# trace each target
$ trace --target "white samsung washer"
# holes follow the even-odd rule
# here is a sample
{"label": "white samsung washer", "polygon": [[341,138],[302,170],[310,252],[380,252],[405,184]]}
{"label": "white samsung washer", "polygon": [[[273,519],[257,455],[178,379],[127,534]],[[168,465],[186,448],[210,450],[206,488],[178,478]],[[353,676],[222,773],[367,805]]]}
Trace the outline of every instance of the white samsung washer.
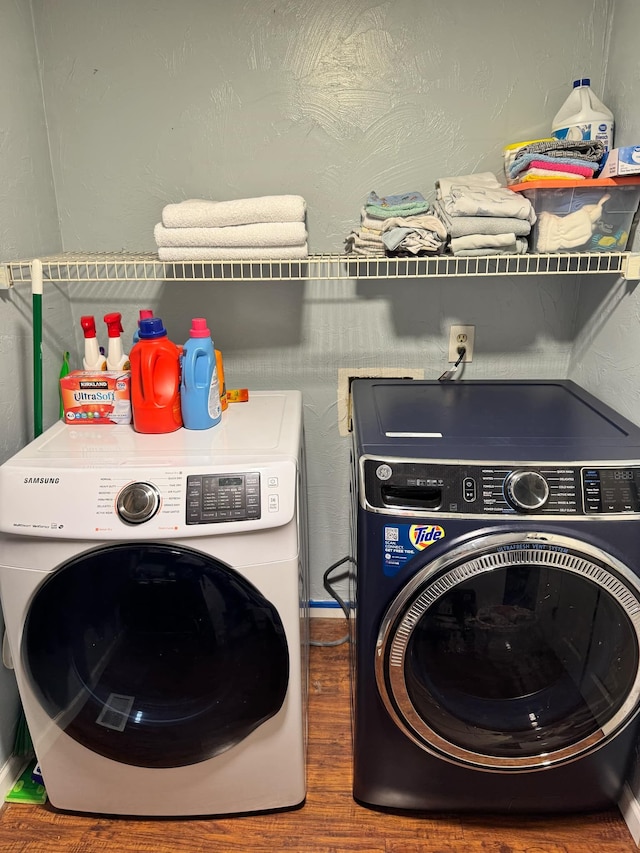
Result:
{"label": "white samsung washer", "polygon": [[145,436],[124,425],[55,425],[0,467],[0,588],[8,641],[29,729],[52,805],[65,810],[148,816],[226,814],[296,807],[305,801],[306,699],[308,655],[308,609],[302,409],[300,392],[252,392],[248,403],[230,405],[220,425],[208,430]]}

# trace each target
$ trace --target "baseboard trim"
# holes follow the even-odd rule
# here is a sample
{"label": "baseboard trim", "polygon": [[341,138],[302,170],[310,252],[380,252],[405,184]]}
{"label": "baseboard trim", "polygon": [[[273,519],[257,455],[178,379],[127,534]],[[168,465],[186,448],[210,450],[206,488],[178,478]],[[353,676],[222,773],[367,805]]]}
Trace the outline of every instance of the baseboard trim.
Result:
{"label": "baseboard trim", "polygon": [[6,796],[27,766],[29,759],[22,756],[12,755],[0,769],[0,802],[4,802]]}
{"label": "baseboard trim", "polygon": [[346,618],[345,613],[337,602],[320,600],[313,600],[310,603],[309,612],[310,618]]}
{"label": "baseboard trim", "polygon": [[640,845],[640,804],[628,784],[625,782],[619,803],[619,809],[628,827],[634,841],[636,845]]}

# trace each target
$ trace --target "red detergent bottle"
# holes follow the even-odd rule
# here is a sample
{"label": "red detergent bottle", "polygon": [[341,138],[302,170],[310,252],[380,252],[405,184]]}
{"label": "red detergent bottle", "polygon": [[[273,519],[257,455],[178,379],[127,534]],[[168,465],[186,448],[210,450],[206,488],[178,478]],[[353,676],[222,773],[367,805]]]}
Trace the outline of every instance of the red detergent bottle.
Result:
{"label": "red detergent bottle", "polygon": [[182,426],[180,399],[180,369],[179,362],[180,348],[169,340],[161,318],[153,317],[139,321],[139,340],[132,348],[129,355],[131,372],[131,400],[134,431],[142,433],[163,433],[175,431]]}

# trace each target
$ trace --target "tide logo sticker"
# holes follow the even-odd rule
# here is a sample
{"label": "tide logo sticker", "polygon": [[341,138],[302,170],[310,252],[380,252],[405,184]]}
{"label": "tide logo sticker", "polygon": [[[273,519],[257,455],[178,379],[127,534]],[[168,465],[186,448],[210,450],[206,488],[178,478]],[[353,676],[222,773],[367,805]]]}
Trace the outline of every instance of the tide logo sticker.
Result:
{"label": "tide logo sticker", "polygon": [[416,550],[422,551],[431,545],[445,537],[445,532],[443,527],[439,525],[411,525],[409,531],[409,540]]}
{"label": "tide logo sticker", "polygon": [[383,573],[388,576],[394,576],[409,562],[429,546],[444,539],[446,534],[443,526],[431,524],[389,524],[383,526]]}

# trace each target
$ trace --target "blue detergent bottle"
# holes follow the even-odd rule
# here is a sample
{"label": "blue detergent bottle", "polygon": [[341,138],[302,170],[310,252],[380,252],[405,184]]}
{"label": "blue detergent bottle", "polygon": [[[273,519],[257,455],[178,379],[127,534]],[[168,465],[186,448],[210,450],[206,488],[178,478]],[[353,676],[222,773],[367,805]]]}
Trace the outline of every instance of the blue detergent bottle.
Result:
{"label": "blue detergent bottle", "polygon": [[184,345],[181,357],[181,379],[180,390],[182,413],[184,427],[188,429],[208,429],[219,423],[222,415],[220,400],[219,384],[214,346],[206,319],[202,318],[193,318],[190,332],[190,336]]}

